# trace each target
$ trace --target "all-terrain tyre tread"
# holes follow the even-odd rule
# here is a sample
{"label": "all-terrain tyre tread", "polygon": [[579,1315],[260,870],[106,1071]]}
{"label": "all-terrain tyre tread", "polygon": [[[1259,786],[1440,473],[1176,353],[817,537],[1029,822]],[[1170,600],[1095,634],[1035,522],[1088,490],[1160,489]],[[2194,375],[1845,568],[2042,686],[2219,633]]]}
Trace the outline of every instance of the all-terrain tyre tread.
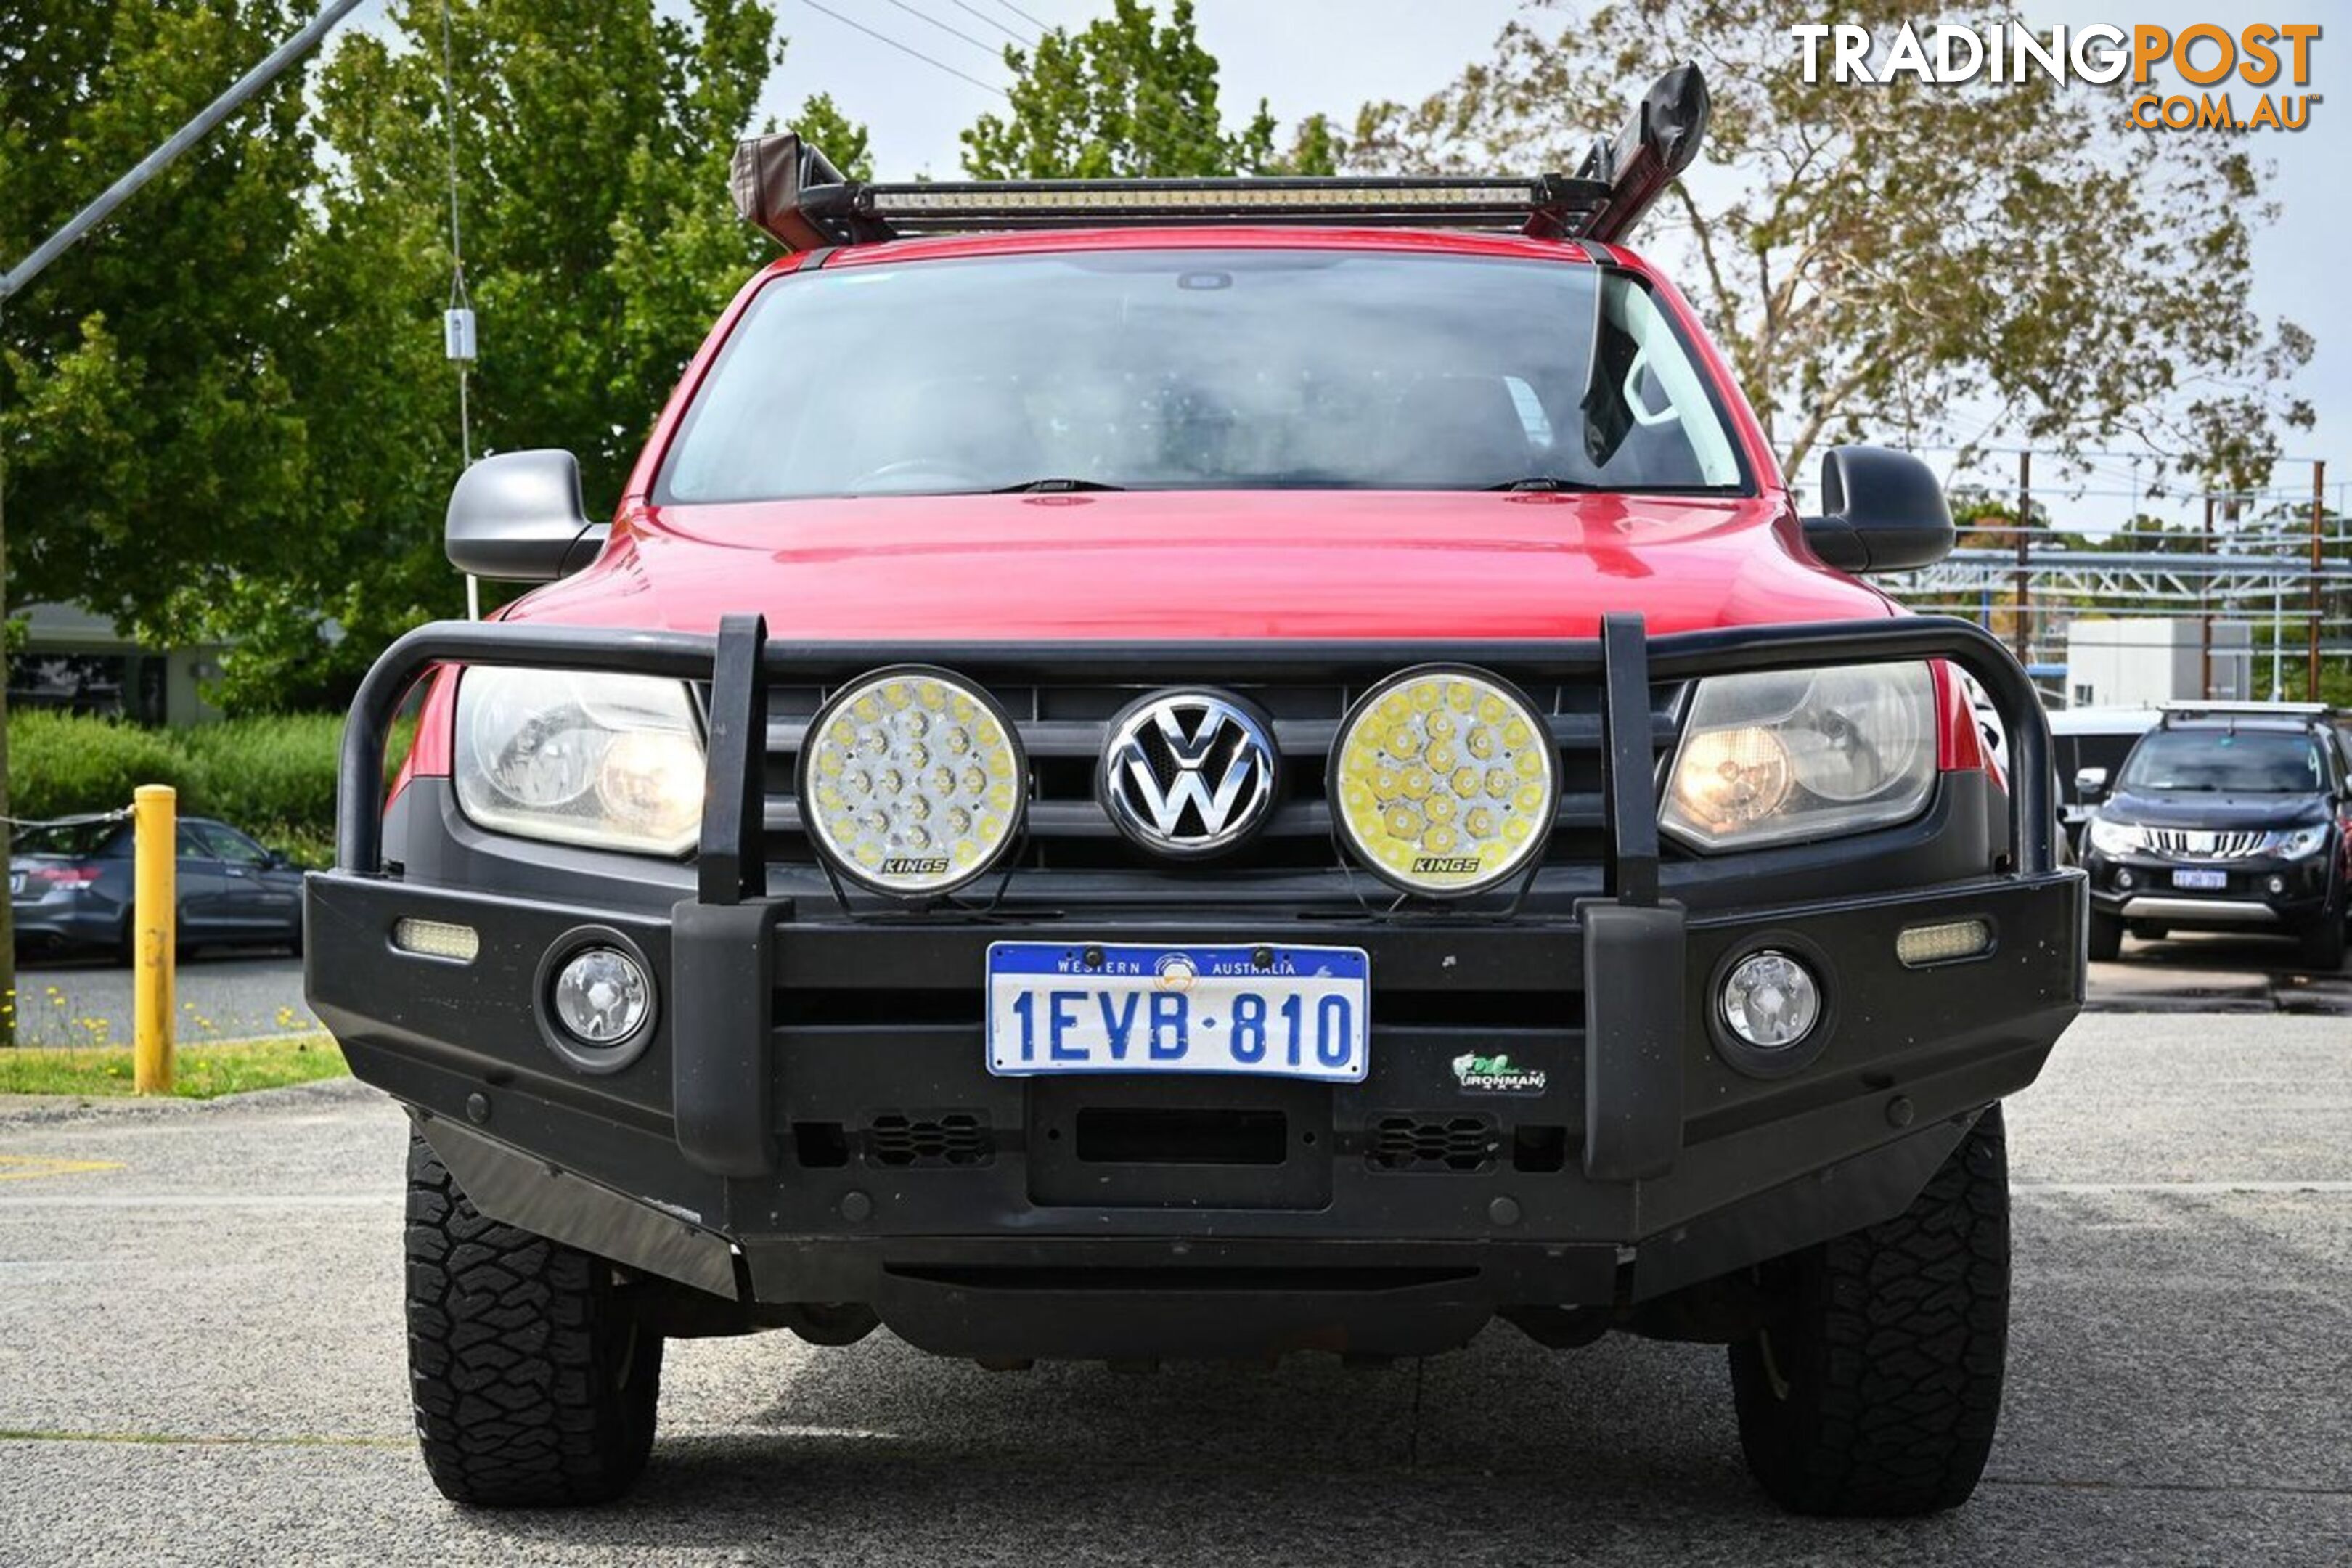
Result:
{"label": "all-terrain tyre tread", "polygon": [[1802,1513],[1844,1516],[1908,1516],[1944,1510],[1967,1500],[1981,1477],[1997,1426],[2005,1365],[2010,1284],[2009,1202],[2004,1129],[1998,1105],[1985,1111],[1905,1215],[1807,1250],[1774,1267],[1788,1310],[1768,1338],[1733,1345],[1731,1365],[1743,1448],[1752,1473],[1776,1501]]}
{"label": "all-terrain tyre tread", "polygon": [[406,1323],[415,1423],[425,1464],[436,1487],[453,1501],[492,1507],[556,1506],[609,1501],[626,1490],[646,1464],[653,1438],[662,1341],[656,1333],[633,1331],[608,1264],[582,1251],[480,1215],[421,1137],[411,1135],[406,1202]]}

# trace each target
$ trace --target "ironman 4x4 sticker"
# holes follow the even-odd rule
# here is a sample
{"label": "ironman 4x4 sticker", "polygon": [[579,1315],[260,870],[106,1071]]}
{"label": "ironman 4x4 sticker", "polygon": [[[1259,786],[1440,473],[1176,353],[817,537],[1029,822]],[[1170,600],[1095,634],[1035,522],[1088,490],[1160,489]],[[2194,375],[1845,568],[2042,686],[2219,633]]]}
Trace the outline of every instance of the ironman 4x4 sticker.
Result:
{"label": "ironman 4x4 sticker", "polygon": [[1477,1093],[1535,1095],[1545,1091],[1549,1076],[1543,1068],[1517,1067],[1507,1053],[1491,1056],[1466,1054],[1454,1058],[1451,1065],[1464,1092]]}

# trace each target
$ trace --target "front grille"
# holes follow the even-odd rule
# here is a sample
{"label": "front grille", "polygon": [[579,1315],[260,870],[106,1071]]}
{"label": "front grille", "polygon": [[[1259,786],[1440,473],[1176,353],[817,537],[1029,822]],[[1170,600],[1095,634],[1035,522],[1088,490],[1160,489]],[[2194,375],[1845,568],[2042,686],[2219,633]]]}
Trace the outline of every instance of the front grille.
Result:
{"label": "front grille", "polygon": [[993,1147],[988,1121],[978,1113],[956,1111],[921,1118],[896,1112],[877,1113],[865,1126],[864,1152],[868,1163],[891,1168],[940,1168],[985,1166],[992,1162]]}
{"label": "front grille", "polygon": [[2263,831],[2215,831],[2190,829],[2145,828],[2148,850],[2158,856],[2193,859],[2231,859],[2247,858],[2261,850],[2268,836]]}
{"label": "front grille", "polygon": [[[1035,777],[1025,840],[1013,862],[1017,869],[1150,869],[1176,879],[1213,879],[1235,868],[1329,870],[1341,865],[1325,790],[1327,759],[1341,722],[1363,688],[1334,683],[1208,683],[1249,698],[1271,716],[1283,766],[1282,792],[1265,831],[1236,854],[1191,868],[1151,856],[1122,837],[1097,799],[1094,781],[1112,718],[1149,692],[1192,682],[1184,671],[1171,668],[1166,680],[1134,684],[1005,685],[990,689],[1014,718]],[[1522,684],[1531,701],[1548,712],[1561,755],[1559,813],[1547,858],[1556,864],[1596,864],[1603,859],[1601,735],[1598,681]],[[797,762],[810,722],[830,691],[824,687],[794,686],[770,689],[765,783],[769,860],[778,864],[814,864],[793,790]],[[1669,683],[1653,688],[1653,761],[1673,744],[1684,687]]]}
{"label": "front grille", "polygon": [[1502,1142],[1496,1117],[1481,1114],[1395,1113],[1378,1116],[1370,1121],[1366,1143],[1366,1162],[1372,1169],[1388,1172],[1476,1173],[1493,1169]]}

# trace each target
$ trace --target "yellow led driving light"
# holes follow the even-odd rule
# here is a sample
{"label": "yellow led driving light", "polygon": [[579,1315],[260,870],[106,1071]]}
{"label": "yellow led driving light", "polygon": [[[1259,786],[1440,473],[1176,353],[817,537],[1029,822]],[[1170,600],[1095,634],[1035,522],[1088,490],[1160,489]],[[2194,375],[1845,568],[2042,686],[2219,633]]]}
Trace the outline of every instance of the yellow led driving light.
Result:
{"label": "yellow led driving light", "polygon": [[1981,918],[1906,928],[1898,934],[1895,945],[1897,959],[1907,967],[1920,967],[1979,956],[1991,950],[1992,933],[1990,923]]}
{"label": "yellow led driving light", "polygon": [[1344,721],[1330,757],[1327,792],[1341,838],[1365,867],[1398,887],[1418,893],[1455,897],[1486,890],[1524,869],[1543,852],[1557,810],[1559,764],[1556,746],[1545,719],[1520,692],[1494,674],[1472,668],[1432,666],[1404,671],[1368,691]]}
{"label": "yellow led driving light", "polygon": [[395,921],[391,937],[393,946],[403,952],[469,963],[478,956],[479,945],[478,930],[468,925],[406,917]]}
{"label": "yellow led driving light", "polygon": [[932,896],[951,890],[989,871],[1017,838],[1026,804],[1029,771],[1017,732],[1007,713],[984,692],[944,670],[900,666],[875,672],[845,685],[831,698],[811,726],[799,763],[799,796],[803,823],[818,853],[845,878],[871,890],[901,897]]}

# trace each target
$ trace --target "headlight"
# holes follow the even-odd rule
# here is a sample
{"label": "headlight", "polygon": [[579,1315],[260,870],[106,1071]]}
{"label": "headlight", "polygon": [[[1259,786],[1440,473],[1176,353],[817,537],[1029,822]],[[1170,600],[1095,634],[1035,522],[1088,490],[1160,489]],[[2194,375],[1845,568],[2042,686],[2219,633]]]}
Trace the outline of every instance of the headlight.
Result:
{"label": "headlight", "polygon": [[1413,892],[1460,896],[1493,887],[1524,868],[1543,849],[1557,811],[1558,752],[1547,723],[1525,698],[1494,675],[1467,668],[1425,668],[1403,672],[1367,692],[1345,721],[1331,754],[1328,788],[1340,836],[1364,864],[1387,880]]}
{"label": "headlight", "polygon": [[2104,855],[2119,856],[2138,852],[2146,847],[2145,830],[2137,825],[2119,823],[2095,816],[2089,821],[2086,835],[2093,850]]}
{"label": "headlight", "polygon": [[2290,859],[2301,858],[2317,853],[2326,841],[2328,831],[2325,824],[2276,831],[2267,836],[2266,850],[2276,857]]}
{"label": "headlight", "polygon": [[877,671],[840,689],[813,721],[801,758],[799,793],[805,825],[818,851],[843,875],[873,890],[903,897],[942,893],[979,877],[997,862],[1016,838],[1026,800],[1027,763],[1013,723],[990,697],[946,672],[909,667]]}
{"label": "headlight", "polygon": [[1707,678],[1697,684],[1668,783],[1660,825],[1668,832],[1702,849],[1753,847],[1849,833],[1906,820],[1925,805],[1936,778],[1937,730],[1935,684],[1925,663],[1902,663]]}
{"label": "headlight", "polygon": [[455,784],[466,816],[482,826],[544,840],[678,856],[692,848],[699,832],[705,766],[703,748],[688,689],[681,682],[653,678],[481,667],[467,669],[460,683],[456,719]]}

